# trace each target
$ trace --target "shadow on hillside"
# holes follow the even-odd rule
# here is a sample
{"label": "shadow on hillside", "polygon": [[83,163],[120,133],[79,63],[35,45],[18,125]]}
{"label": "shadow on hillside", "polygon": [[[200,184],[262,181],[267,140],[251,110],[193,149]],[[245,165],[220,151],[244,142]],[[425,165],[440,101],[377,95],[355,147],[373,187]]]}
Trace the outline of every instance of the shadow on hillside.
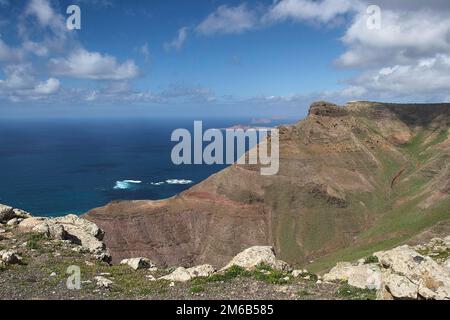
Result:
{"label": "shadow on hillside", "polygon": [[385,108],[396,115],[402,121],[409,126],[421,126],[426,127],[432,124],[439,124],[443,126],[448,126],[450,123],[450,104],[384,104],[379,108]]}

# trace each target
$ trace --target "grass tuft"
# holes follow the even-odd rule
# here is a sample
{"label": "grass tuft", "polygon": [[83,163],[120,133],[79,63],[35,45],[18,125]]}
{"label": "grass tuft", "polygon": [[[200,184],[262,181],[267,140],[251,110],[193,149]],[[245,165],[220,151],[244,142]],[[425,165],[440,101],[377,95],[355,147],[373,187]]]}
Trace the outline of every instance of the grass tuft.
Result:
{"label": "grass tuft", "polygon": [[205,292],[205,288],[203,286],[199,285],[194,285],[196,286],[192,286],[189,290],[190,293],[192,294],[196,294],[200,293]]}
{"label": "grass tuft", "polygon": [[371,256],[365,258],[364,263],[364,264],[368,264],[377,263],[379,262],[379,259],[375,256],[371,255]]}
{"label": "grass tuft", "polygon": [[311,294],[308,290],[304,289],[299,291],[298,290],[297,295],[300,297],[307,297],[311,295]]}
{"label": "grass tuft", "polygon": [[26,241],[27,245],[26,244],[27,249],[32,250],[37,250],[41,248],[40,242],[46,239],[44,235],[42,234],[34,233],[30,233]]}
{"label": "grass tuft", "polygon": [[342,298],[348,300],[375,300],[376,298],[376,290],[362,289],[351,286],[347,283],[344,283],[337,289],[336,294],[337,297]]}
{"label": "grass tuft", "polygon": [[248,271],[241,267],[237,266],[233,266],[222,273],[218,273],[213,275],[209,277],[202,277],[196,278],[191,281],[194,285],[200,285],[212,282],[227,282],[232,280],[238,277],[250,278],[272,284],[285,284],[290,282],[284,278],[289,277],[289,274],[283,271],[273,269],[269,266],[264,264],[260,264],[253,270]]}

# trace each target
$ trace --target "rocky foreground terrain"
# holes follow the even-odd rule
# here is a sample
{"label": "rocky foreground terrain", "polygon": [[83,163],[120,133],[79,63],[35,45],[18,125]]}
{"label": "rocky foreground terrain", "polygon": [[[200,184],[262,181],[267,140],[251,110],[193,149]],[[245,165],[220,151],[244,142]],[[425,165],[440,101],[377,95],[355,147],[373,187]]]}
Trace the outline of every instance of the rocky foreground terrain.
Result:
{"label": "rocky foreground terrain", "polygon": [[[253,246],[239,253],[219,270],[213,265],[206,264],[190,267],[163,267],[144,257],[124,259],[117,264],[110,264],[111,257],[103,241],[105,233],[91,222],[73,215],[53,219],[36,217],[23,211],[0,204],[0,299],[299,299],[450,299],[450,237],[434,238],[427,242],[410,246],[406,245],[375,253],[355,262],[338,263],[330,272],[323,274],[314,274],[304,269],[295,269],[285,262],[278,259],[272,247],[264,246]],[[79,287],[73,277],[74,266],[80,270]]]}
{"label": "rocky foreground terrain", "polygon": [[222,267],[238,253],[252,246],[265,245],[274,247],[279,258],[291,264],[317,272],[330,268],[340,261],[358,260],[375,252],[400,245],[435,226],[450,219],[450,104],[393,104],[369,102],[353,102],[341,107],[324,101],[312,104],[307,118],[293,125],[280,127],[280,171],[275,176],[261,176],[259,166],[233,165],[175,197],[159,201],[118,201],[90,211],[83,217],[95,223],[106,232],[104,240],[115,263],[127,257],[144,256],[163,266],[179,265],[190,266],[208,263]]}

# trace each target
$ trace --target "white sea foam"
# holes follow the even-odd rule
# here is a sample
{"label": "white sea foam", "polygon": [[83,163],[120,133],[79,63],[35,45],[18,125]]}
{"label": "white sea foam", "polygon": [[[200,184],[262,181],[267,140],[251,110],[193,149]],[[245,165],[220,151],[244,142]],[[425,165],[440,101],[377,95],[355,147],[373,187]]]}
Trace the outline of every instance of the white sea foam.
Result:
{"label": "white sea foam", "polygon": [[174,184],[183,185],[192,184],[193,182],[192,180],[180,179],[170,179],[166,180],[166,183],[170,184]]}
{"label": "white sea foam", "polygon": [[142,183],[142,181],[136,180],[124,180],[122,181],[116,181],[114,188],[114,189],[119,190],[124,190],[129,189],[133,187],[133,185],[140,184]]}
{"label": "white sea foam", "polygon": [[[134,186],[142,183],[142,181],[138,180],[124,180],[120,181],[116,181],[114,188],[116,190],[123,190],[132,189]],[[155,182],[150,182],[149,184],[153,186],[160,186],[165,184],[174,185],[186,185],[191,184],[194,182],[192,180],[182,179],[169,179],[165,181]]]}

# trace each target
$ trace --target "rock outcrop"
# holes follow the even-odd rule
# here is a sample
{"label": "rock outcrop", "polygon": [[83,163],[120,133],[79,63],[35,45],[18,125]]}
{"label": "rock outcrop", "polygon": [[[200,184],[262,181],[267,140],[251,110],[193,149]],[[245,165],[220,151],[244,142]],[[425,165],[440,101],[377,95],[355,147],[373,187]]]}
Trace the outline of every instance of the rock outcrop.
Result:
{"label": "rock outcrop", "polygon": [[63,240],[67,239],[68,235],[68,234],[62,225],[56,223],[48,219],[37,225],[32,229],[30,231],[45,235],[48,239],[49,238],[57,240]]}
{"label": "rock outcrop", "polygon": [[145,269],[155,268],[156,266],[151,260],[143,257],[139,257],[137,258],[123,259],[120,263],[120,264],[125,265],[127,265],[134,270]]}
{"label": "rock outcrop", "polygon": [[0,222],[5,223],[8,227],[17,228],[22,232],[33,232],[43,235],[50,239],[59,240],[67,240],[79,246],[79,250],[84,250],[96,256],[99,260],[106,261],[110,261],[111,257],[107,251],[105,245],[102,240],[104,236],[104,232],[93,223],[87,220],[74,215],[68,215],[56,218],[34,217],[29,213],[22,210],[3,205],[0,205]]}
{"label": "rock outcrop", "polygon": [[344,263],[339,263],[328,273],[323,277],[324,281],[334,282],[337,281],[346,281],[350,285],[361,289],[380,290],[382,284],[381,269],[378,265],[374,264],[359,264],[355,265],[350,263]]}
{"label": "rock outcrop", "polygon": [[22,262],[22,258],[13,250],[1,250],[0,253],[0,262],[1,262],[5,265],[19,264]]}
{"label": "rock outcrop", "polygon": [[36,218],[34,217],[23,220],[18,226],[20,230],[26,231],[30,231],[42,234],[50,238],[58,240],[68,240],[80,246],[82,250],[85,250],[97,256],[99,260],[110,261],[111,257],[107,251],[105,245],[102,241],[104,234],[104,232],[93,223],[74,215],[67,215],[67,216],[55,218]]}
{"label": "rock outcrop", "polygon": [[[237,255],[223,268],[218,272],[223,273],[234,266],[240,267],[246,270],[254,270],[256,267],[261,266],[268,267],[276,270],[289,271],[291,270],[290,266],[286,263],[276,258],[273,248],[265,246],[255,246],[247,249]],[[180,282],[186,282],[198,277],[208,277],[217,272],[216,270],[212,265],[206,264],[190,268],[179,267],[168,275],[161,277],[160,279],[169,281]]]}
{"label": "rock outcrop", "polygon": [[262,264],[266,265],[274,269],[281,270],[287,270],[290,268],[287,263],[276,258],[273,248],[268,246],[255,246],[245,250],[234,257],[222,270],[226,270],[234,266],[238,266],[248,270],[250,270]]}
{"label": "rock outcrop", "polygon": [[12,207],[0,204],[0,223],[5,223],[9,220],[15,217],[15,215]]}
{"label": "rock outcrop", "polygon": [[30,232],[36,227],[46,222],[49,219],[42,217],[29,217],[31,218],[24,219],[19,225],[19,230],[23,231],[24,232]]}
{"label": "rock outcrop", "polygon": [[102,288],[103,288],[107,289],[111,287],[114,283],[113,281],[103,276],[96,276],[94,279],[96,282],[97,287]]}
{"label": "rock outcrop", "polygon": [[[418,246],[414,248],[407,245],[401,246],[390,250],[374,253],[374,256],[378,258],[378,263],[362,264],[340,263],[324,276],[323,280],[333,282],[345,281],[352,286],[364,289],[375,289],[379,291],[377,295],[379,299],[417,299],[450,300],[450,271],[446,265],[448,260],[440,258],[450,256],[450,246],[449,237],[442,239],[433,239],[430,243]],[[427,248],[432,251],[423,251],[423,248]],[[433,254],[439,251],[439,255]]]}
{"label": "rock outcrop", "polygon": [[441,300],[446,299],[450,299],[450,273],[441,265],[428,256],[422,255],[417,252],[408,246],[403,246],[388,251],[375,253],[379,260],[381,265],[385,268],[384,283],[383,289],[388,291],[394,298],[412,298],[437,299]]}
{"label": "rock outcrop", "polygon": [[6,205],[0,204],[0,224],[6,224],[11,226],[15,226],[16,225],[24,219],[32,217],[30,216],[32,215],[20,209],[16,209],[12,207]]}
{"label": "rock outcrop", "polygon": [[159,279],[164,280],[178,282],[186,282],[198,277],[208,277],[215,273],[216,269],[210,265],[203,265],[194,267],[187,269],[183,267],[178,268],[168,275],[162,277]]}
{"label": "rock outcrop", "polygon": [[[15,209],[11,207],[6,205],[0,204],[0,241],[6,237],[10,236],[10,229],[15,227],[25,219],[26,219],[32,216],[23,210]],[[3,265],[3,261],[1,264]]]}

